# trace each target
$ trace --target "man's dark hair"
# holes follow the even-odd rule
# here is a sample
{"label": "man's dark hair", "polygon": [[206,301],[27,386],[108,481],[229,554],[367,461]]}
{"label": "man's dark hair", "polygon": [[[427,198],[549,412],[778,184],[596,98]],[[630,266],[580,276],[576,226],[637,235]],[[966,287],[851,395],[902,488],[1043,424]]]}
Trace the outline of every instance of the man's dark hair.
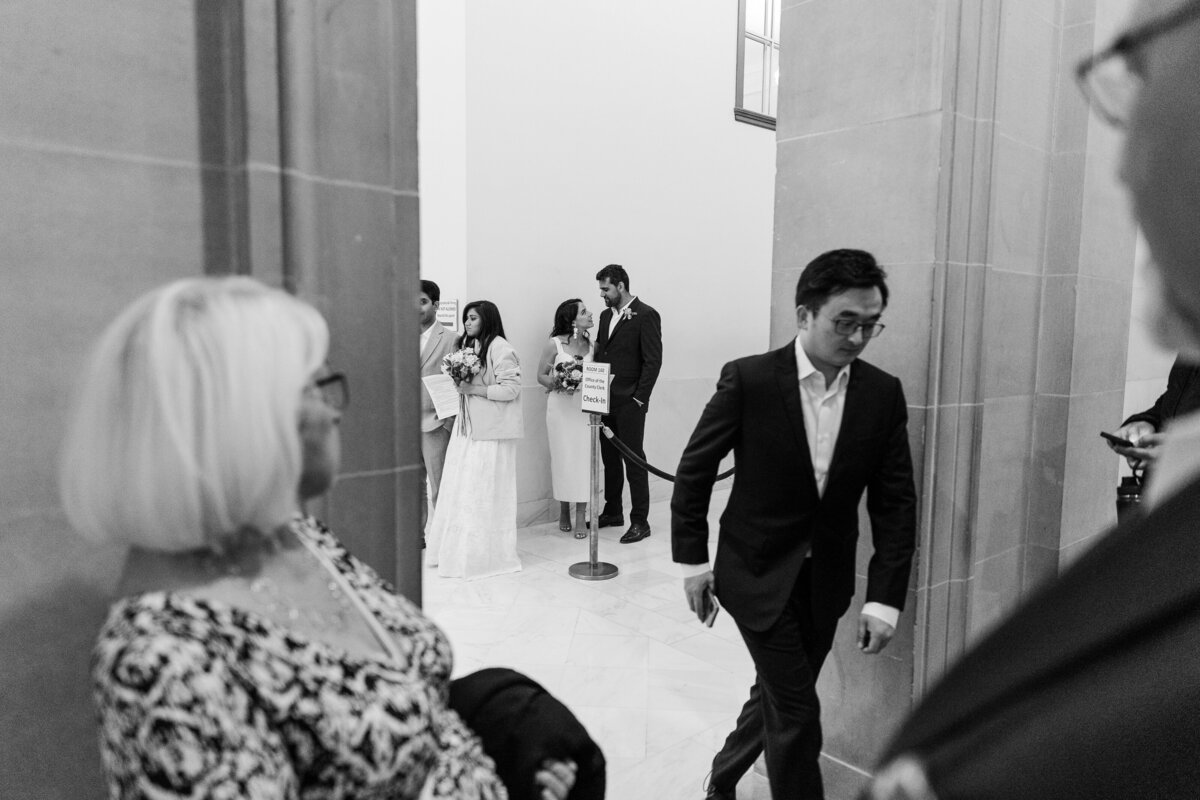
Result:
{"label": "man's dark hair", "polygon": [[440,289],[437,283],[430,280],[421,279],[420,283],[422,292],[427,295],[432,302],[436,303],[440,302]]}
{"label": "man's dark hair", "polygon": [[599,281],[607,279],[614,286],[623,282],[626,292],[630,292],[630,285],[628,273],[620,264],[609,264],[601,269],[596,275],[596,280]]}
{"label": "man's dark hair", "polygon": [[556,310],[550,337],[572,334],[575,320],[578,316],[578,306],[583,301],[579,298],[572,298],[562,302]]}
{"label": "man's dark hair", "polygon": [[813,311],[819,310],[832,296],[850,289],[877,287],[880,291],[884,307],[886,307],[889,294],[884,270],[878,265],[873,255],[866,251],[853,249],[839,249],[826,252],[813,259],[803,270],[796,286],[795,307],[805,306]]}

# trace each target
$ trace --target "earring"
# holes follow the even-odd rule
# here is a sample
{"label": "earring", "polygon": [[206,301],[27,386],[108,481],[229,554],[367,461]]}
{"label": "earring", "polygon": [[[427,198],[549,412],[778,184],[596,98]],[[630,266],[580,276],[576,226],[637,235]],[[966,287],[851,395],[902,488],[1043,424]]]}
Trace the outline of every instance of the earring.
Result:
{"label": "earring", "polygon": [[579,330],[577,325],[573,324],[572,329],[572,338],[578,338]]}

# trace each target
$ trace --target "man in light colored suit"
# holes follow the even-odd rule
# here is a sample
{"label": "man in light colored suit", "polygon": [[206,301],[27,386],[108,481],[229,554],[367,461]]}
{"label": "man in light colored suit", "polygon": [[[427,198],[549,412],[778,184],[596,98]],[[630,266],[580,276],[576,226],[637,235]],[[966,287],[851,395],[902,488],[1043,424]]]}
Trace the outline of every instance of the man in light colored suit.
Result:
{"label": "man in light colored suit", "polygon": [[[438,498],[438,492],[448,445],[455,418],[439,419],[436,415],[432,398],[422,382],[421,389],[421,409],[420,420],[422,435],[421,442],[424,477],[428,480],[429,501],[427,515],[423,514],[422,527],[432,514]],[[434,281],[420,280],[421,287],[418,297],[422,332],[420,338],[420,373],[421,377],[441,373],[442,358],[454,349],[455,334],[437,321],[436,316],[440,301],[440,288]]]}

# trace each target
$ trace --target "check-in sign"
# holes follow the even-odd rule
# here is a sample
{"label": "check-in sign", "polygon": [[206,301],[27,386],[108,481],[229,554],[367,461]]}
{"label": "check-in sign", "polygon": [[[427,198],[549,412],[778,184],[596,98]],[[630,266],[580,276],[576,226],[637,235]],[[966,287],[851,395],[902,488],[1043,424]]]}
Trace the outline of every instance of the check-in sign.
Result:
{"label": "check-in sign", "polygon": [[582,365],[583,374],[580,389],[582,393],[582,411],[588,413],[609,414],[609,401],[610,364],[604,363],[587,362]]}

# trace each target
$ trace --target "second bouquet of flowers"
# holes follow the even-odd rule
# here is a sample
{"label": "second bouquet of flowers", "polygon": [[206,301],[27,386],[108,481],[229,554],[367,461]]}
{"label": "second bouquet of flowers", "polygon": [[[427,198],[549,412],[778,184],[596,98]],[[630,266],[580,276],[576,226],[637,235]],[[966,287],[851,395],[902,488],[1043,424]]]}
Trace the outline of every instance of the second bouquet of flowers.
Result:
{"label": "second bouquet of flowers", "polygon": [[463,348],[444,355],[442,362],[442,371],[453,379],[456,385],[465,381],[469,382],[482,370],[482,364],[477,353],[472,348]]}
{"label": "second bouquet of flowers", "polygon": [[579,387],[582,381],[582,360],[581,356],[575,356],[573,361],[562,361],[555,364],[552,371],[554,382],[553,390],[572,395]]}

